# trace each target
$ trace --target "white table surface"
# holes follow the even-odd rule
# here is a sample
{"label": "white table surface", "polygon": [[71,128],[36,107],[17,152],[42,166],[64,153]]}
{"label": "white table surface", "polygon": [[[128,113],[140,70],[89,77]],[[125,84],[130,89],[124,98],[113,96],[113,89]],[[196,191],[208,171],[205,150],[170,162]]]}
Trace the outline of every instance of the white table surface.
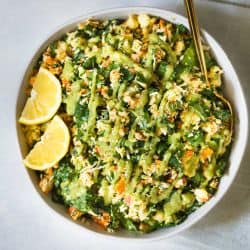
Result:
{"label": "white table surface", "polygon": [[250,0],[211,0],[209,1],[222,2],[229,3],[241,6],[250,6]]}
{"label": "white table surface", "polygon": [[[42,42],[46,35],[62,23],[73,17],[95,10],[114,7],[143,5],[173,10],[179,13],[184,13],[183,2],[174,0],[146,0],[142,1],[132,0],[52,0],[26,0],[0,0],[0,74],[1,78],[0,89],[0,176],[0,250],[41,250],[48,249],[52,250],[77,249],[142,249],[146,250],[153,249],[183,250],[210,249],[250,249],[250,145],[248,148],[236,180],[222,201],[203,219],[187,231],[169,239],[150,243],[134,244],[108,240],[103,240],[95,236],[86,235],[85,232],[76,227],[72,227],[63,220],[57,218],[37,194],[30,181],[23,166],[21,165],[15,131],[15,103],[18,89],[23,72],[35,48]],[[221,43],[236,69],[242,83],[249,106],[250,102],[250,9],[224,4],[219,4],[212,1],[200,1],[196,0],[200,21],[207,30]]]}

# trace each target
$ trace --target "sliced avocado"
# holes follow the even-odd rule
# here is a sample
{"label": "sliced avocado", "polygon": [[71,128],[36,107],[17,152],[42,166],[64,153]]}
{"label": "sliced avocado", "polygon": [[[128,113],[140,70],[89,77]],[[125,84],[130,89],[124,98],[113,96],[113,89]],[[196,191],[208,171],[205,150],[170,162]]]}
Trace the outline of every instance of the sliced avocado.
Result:
{"label": "sliced avocado", "polygon": [[180,191],[176,191],[176,193],[175,191],[171,197],[170,201],[166,202],[164,205],[164,213],[165,217],[166,217],[170,216],[179,211],[182,209],[182,203]]}
{"label": "sliced avocado", "polygon": [[71,81],[74,75],[74,70],[72,62],[70,59],[66,59],[65,63],[64,64],[63,72],[62,73],[61,78],[67,80],[67,81]]}
{"label": "sliced avocado", "polygon": [[75,81],[77,82],[73,82],[71,86],[71,91],[67,97],[66,96],[65,102],[66,106],[66,110],[67,114],[72,115],[74,114],[77,102],[78,102],[80,96],[79,91],[80,93],[81,84],[80,86],[81,81]]}
{"label": "sliced avocado", "polygon": [[183,162],[184,174],[189,177],[191,177],[195,176],[197,168],[199,167],[199,157],[195,155],[194,155],[190,157],[187,161]]}
{"label": "sliced avocado", "polygon": [[185,192],[187,193],[183,193],[181,196],[183,205],[187,207],[191,207],[193,204],[195,200],[195,198],[194,194],[190,192]]}
{"label": "sliced avocado", "polygon": [[194,45],[192,42],[191,44],[186,50],[184,53],[184,55],[183,59],[181,63],[186,66],[195,67],[193,66],[198,66],[198,61],[194,46]]}

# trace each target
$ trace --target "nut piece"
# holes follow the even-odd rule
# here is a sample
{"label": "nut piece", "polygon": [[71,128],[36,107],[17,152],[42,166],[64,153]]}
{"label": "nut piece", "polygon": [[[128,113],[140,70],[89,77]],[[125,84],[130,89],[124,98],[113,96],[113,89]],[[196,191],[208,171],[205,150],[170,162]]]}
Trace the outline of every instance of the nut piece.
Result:
{"label": "nut piece", "polygon": [[53,186],[53,170],[54,169],[50,168],[45,171],[45,174],[41,180],[40,179],[39,186],[40,188],[43,193],[47,194],[52,190]]}
{"label": "nut piece", "polygon": [[140,141],[144,141],[145,139],[145,137],[143,133],[141,132],[135,132],[135,138]]}
{"label": "nut piece", "polygon": [[110,217],[109,213],[108,213],[104,211],[105,212],[100,213],[102,214],[96,215],[92,215],[93,220],[98,224],[103,227],[106,228],[107,228],[111,221],[111,217]]}
{"label": "nut piece", "polygon": [[80,218],[83,214],[81,211],[73,207],[69,207],[68,211],[69,213],[69,214],[74,221]]}

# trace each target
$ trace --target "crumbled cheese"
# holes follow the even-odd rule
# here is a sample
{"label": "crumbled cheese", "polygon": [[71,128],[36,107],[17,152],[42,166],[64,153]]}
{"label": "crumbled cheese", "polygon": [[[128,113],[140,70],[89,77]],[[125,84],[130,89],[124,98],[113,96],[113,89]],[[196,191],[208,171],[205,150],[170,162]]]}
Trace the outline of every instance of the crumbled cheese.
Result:
{"label": "crumbled cheese", "polygon": [[154,92],[150,94],[150,98],[149,103],[150,106],[154,104],[158,101],[160,95],[156,92]]}
{"label": "crumbled cheese", "polygon": [[137,220],[139,220],[138,219],[142,221],[146,219],[148,215],[149,211],[148,213],[146,206],[146,203],[141,200],[134,197],[132,197],[129,209],[128,214],[127,216],[132,219]]}
{"label": "crumbled cheese", "polygon": [[141,179],[142,178],[144,183],[146,184],[150,184],[151,183],[152,185],[153,181],[153,178],[151,176],[143,175],[142,175]]}
{"label": "crumbled cheese", "polygon": [[181,101],[183,93],[183,89],[180,87],[175,85],[173,88],[169,89],[166,93],[166,95],[168,102],[172,102]]}
{"label": "crumbled cheese", "polygon": [[56,53],[56,58],[60,61],[64,61],[65,58],[67,54],[66,55],[67,45],[64,41],[59,41],[57,46]]}
{"label": "crumbled cheese", "polygon": [[155,119],[159,114],[158,106],[155,104],[154,104],[150,106],[152,107],[149,108],[149,110],[152,114]]}
{"label": "crumbled cheese", "polygon": [[165,30],[164,34],[165,33],[169,41],[171,41],[172,37],[172,28],[173,28],[171,23],[168,23],[166,26]]}
{"label": "crumbled cheese", "polygon": [[137,20],[137,16],[135,15],[130,15],[127,20],[125,24],[125,25],[131,29],[136,29],[138,26],[139,25]]}
{"label": "crumbled cheese", "polygon": [[129,122],[129,120],[128,113],[125,111],[121,111],[119,112],[118,113],[119,117],[120,115],[121,121],[121,122],[125,123]]}
{"label": "crumbled cheese", "polygon": [[203,188],[198,188],[194,190],[194,193],[197,201],[201,203],[203,203],[209,200],[209,195],[207,191]]}
{"label": "crumbled cheese", "polygon": [[143,28],[147,28],[149,26],[150,22],[150,17],[146,14],[139,14],[138,17],[138,21],[142,29]]}
{"label": "crumbled cheese", "polygon": [[96,124],[97,129],[100,131],[101,131],[105,130],[106,124],[103,123],[102,120],[98,120]]}
{"label": "crumbled cheese", "polygon": [[132,50],[137,53],[139,53],[142,47],[142,42],[140,40],[136,39],[133,41],[132,48]]}
{"label": "crumbled cheese", "polygon": [[135,132],[135,137],[136,139],[141,141],[145,140],[145,137],[142,132]]}
{"label": "crumbled cheese", "polygon": [[185,47],[184,41],[182,40],[178,40],[175,45],[175,51],[177,55],[180,55],[184,49]]}
{"label": "crumbled cheese", "polygon": [[184,177],[178,180],[177,181],[174,186],[176,189],[177,187],[177,189],[182,187],[186,185],[187,183],[186,177],[185,179]]}
{"label": "crumbled cheese", "polygon": [[91,173],[89,172],[83,171],[80,173],[80,177],[79,177],[82,182],[83,185],[87,187],[91,187],[94,183],[93,177]]}
{"label": "crumbled cheese", "polygon": [[205,85],[203,81],[201,81],[201,79],[197,76],[192,75],[194,74],[188,73],[184,73],[180,76],[181,78],[188,87],[192,92],[197,92],[204,87],[205,87]]}
{"label": "crumbled cheese", "polygon": [[85,160],[83,156],[81,155],[77,155],[79,156],[73,156],[71,160],[72,160],[72,164],[78,169],[81,169],[83,167],[84,161]]}
{"label": "crumbled cheese", "polygon": [[135,108],[139,101],[139,98],[133,97],[132,99],[131,94],[128,90],[127,93],[126,91],[123,98],[124,102],[128,103],[131,108]]}
{"label": "crumbled cheese", "polygon": [[161,211],[157,211],[155,215],[154,214],[153,219],[161,223],[162,222],[163,222],[165,218],[164,217],[164,213]]}
{"label": "crumbled cheese", "polygon": [[186,127],[192,125],[194,126],[194,129],[198,129],[199,127],[200,122],[201,120],[200,118],[195,112],[186,110],[182,112],[180,117],[183,122],[183,127]]}
{"label": "crumbled cheese", "polygon": [[118,82],[120,78],[121,74],[120,74],[119,70],[115,69],[111,71],[110,74],[110,82],[113,84]]}
{"label": "crumbled cheese", "polygon": [[84,45],[85,40],[81,37],[77,36],[77,32],[72,32],[68,33],[67,39],[67,43],[69,43],[72,47],[74,49],[82,47],[83,43]]}
{"label": "crumbled cheese", "polygon": [[202,125],[202,129],[206,132],[207,132],[209,136],[211,136],[215,134],[219,129],[219,125],[215,122],[217,121],[209,121],[211,122],[206,122],[206,123]]}
{"label": "crumbled cheese", "polygon": [[162,190],[166,189],[170,187],[170,184],[165,182],[160,182],[159,187],[160,190]]}
{"label": "crumbled cheese", "polygon": [[119,134],[122,138],[125,134],[125,129],[124,128],[120,128],[119,130]]}
{"label": "crumbled cheese", "polygon": [[128,207],[126,205],[122,204],[119,208],[120,212],[125,213],[128,209]]}
{"label": "crumbled cheese", "polygon": [[114,109],[109,112],[109,116],[111,121],[115,121],[115,120],[117,116],[117,111]]}
{"label": "crumbled cheese", "polygon": [[116,152],[122,157],[124,157],[126,152],[125,148],[115,147]]}

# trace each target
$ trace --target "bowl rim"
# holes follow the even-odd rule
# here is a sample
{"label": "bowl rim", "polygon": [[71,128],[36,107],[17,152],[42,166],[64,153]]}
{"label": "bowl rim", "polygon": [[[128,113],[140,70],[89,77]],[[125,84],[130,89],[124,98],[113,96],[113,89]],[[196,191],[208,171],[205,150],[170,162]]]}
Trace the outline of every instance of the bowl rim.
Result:
{"label": "bowl rim", "polygon": [[[116,234],[109,234],[96,231],[85,226],[76,223],[68,219],[61,213],[52,208],[38,190],[37,184],[36,186],[27,167],[26,170],[30,181],[42,200],[46,203],[46,207],[49,207],[53,214],[65,219],[69,225],[75,225],[88,234],[95,235],[104,239],[121,240],[133,240],[133,242],[137,242],[142,241],[146,242],[165,239],[175,235],[189,228],[199,221],[213,209],[222,199],[231,186],[239,170],[243,156],[246,150],[248,135],[248,115],[246,101],[242,87],[236,71],[226,53],[218,42],[204,29],[202,29],[202,34],[208,36],[222,53],[228,62],[230,69],[233,73],[240,91],[243,106],[241,107],[241,111],[244,115],[244,129],[242,132],[243,141],[241,145],[240,155],[238,158],[238,163],[235,172],[230,174],[230,180],[226,187],[226,188],[220,190],[220,196],[217,200],[209,201],[210,202],[206,209],[199,214],[192,220],[184,225],[177,228],[171,232],[167,232],[157,235],[149,236],[152,234],[142,234],[150,237],[140,237],[141,235],[136,234],[131,237],[123,236]],[[18,104],[21,94],[21,89],[24,84],[24,80],[29,68],[38,52],[46,43],[47,45],[49,39],[58,32],[67,27],[92,17],[111,14],[115,15],[116,12],[121,12],[123,11],[127,13],[146,13],[150,15],[157,15],[157,13],[167,16],[174,16],[186,23],[188,22],[186,17],[182,15],[170,10],[144,6],[127,6],[129,7],[108,8],[86,13],[70,19],[57,26],[48,33],[43,36],[36,47],[32,50],[31,55],[25,64],[19,83],[18,89],[16,94],[15,117],[14,117],[16,124],[16,138],[18,145],[19,154],[22,160],[22,155],[18,127],[19,126],[18,121]],[[160,229],[164,231],[166,228]]]}

